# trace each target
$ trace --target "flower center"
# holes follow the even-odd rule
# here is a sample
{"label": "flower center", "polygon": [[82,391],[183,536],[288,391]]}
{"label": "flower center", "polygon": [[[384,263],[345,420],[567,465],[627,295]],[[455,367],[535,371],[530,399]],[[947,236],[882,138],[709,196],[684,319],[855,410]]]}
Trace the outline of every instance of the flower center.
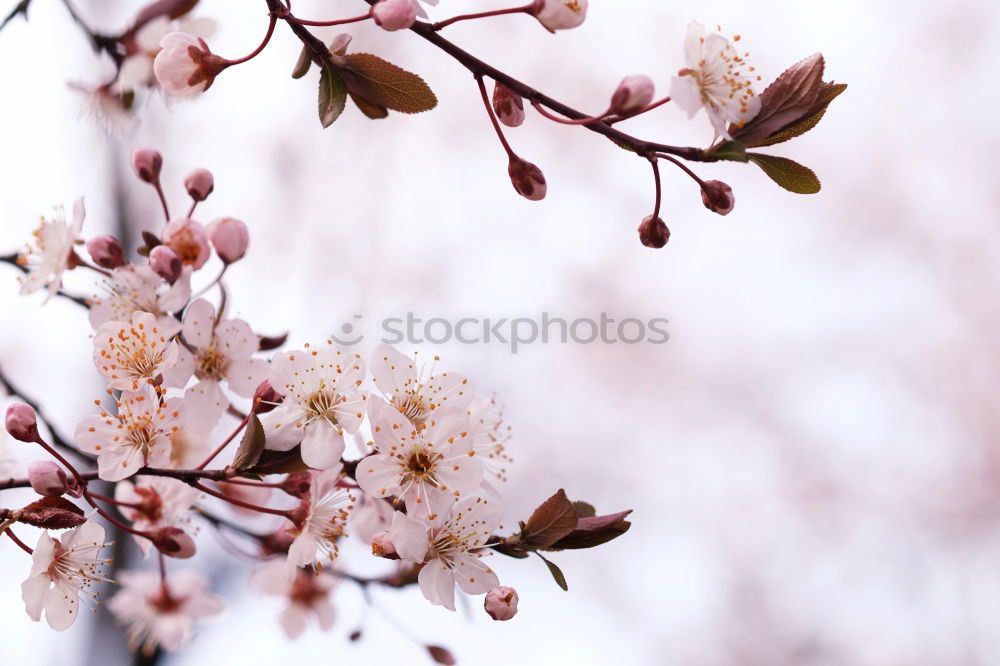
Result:
{"label": "flower center", "polygon": [[334,392],[328,389],[320,389],[308,397],[305,402],[305,406],[312,414],[314,418],[319,418],[324,419],[334,425],[338,424],[334,407],[341,402],[340,396]]}
{"label": "flower center", "polygon": [[210,345],[198,353],[198,363],[195,374],[200,379],[210,379],[219,380],[224,379],[228,364],[226,356],[221,353],[215,345]]}

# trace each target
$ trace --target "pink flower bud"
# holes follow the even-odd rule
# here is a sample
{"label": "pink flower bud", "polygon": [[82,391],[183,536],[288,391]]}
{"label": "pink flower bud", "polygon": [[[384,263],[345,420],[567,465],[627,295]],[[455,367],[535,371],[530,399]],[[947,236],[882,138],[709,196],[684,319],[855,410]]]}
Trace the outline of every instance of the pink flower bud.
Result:
{"label": "pink flower bud", "polygon": [[393,31],[410,28],[415,22],[417,15],[417,8],[414,0],[379,0],[370,10],[375,23],[387,31]]}
{"label": "pink flower bud", "polygon": [[167,556],[182,559],[192,558],[196,551],[196,546],[194,540],[187,532],[175,527],[162,527],[149,534],[148,537],[159,551]]}
{"label": "pink flower bud", "polygon": [[124,265],[126,263],[124,257],[124,250],[120,241],[114,237],[109,235],[102,235],[87,240],[86,245],[87,250],[94,262],[100,266],[109,269],[114,269]]}
{"label": "pink flower bud", "polygon": [[717,180],[713,180],[704,182],[702,190],[702,197],[705,207],[712,211],[721,215],[726,215],[734,209],[735,199],[731,187],[725,183]]}
{"label": "pink flower bud", "polygon": [[493,589],[485,595],[484,606],[487,613],[494,621],[505,621],[510,619],[516,615],[518,603],[518,594],[514,588],[505,586],[501,586]]}
{"label": "pink flower bud", "polygon": [[547,188],[544,175],[538,167],[531,163],[514,156],[510,159],[508,172],[515,190],[522,196],[534,202],[545,198]]}
{"label": "pink flower bud", "polygon": [[585,19],[588,6],[588,0],[536,0],[532,12],[543,26],[551,32],[559,30],[575,28],[581,24]]}
{"label": "pink flower bud", "polygon": [[657,217],[647,216],[640,225],[638,229],[640,240],[644,246],[655,248],[661,248],[668,242],[670,234],[669,230],[661,218]]}
{"label": "pink flower bud", "polygon": [[237,261],[245,255],[249,242],[249,234],[246,225],[240,220],[229,217],[213,220],[207,227],[207,233],[219,257],[227,264]]}
{"label": "pink flower bud", "polygon": [[132,158],[132,166],[135,173],[139,179],[147,183],[154,184],[159,182],[160,173],[162,168],[162,156],[158,151],[148,148],[138,148],[133,151]]}
{"label": "pink flower bud", "polygon": [[182,263],[180,258],[175,251],[166,245],[159,245],[150,250],[149,255],[149,266],[161,277],[172,285],[180,276],[182,271]]}
{"label": "pink flower bud", "polygon": [[309,470],[304,471],[293,473],[288,475],[281,484],[281,489],[288,494],[301,499],[307,499],[309,496],[312,480],[316,472]]}
{"label": "pink flower bud", "polygon": [[388,559],[400,559],[393,543],[390,539],[388,531],[383,531],[375,534],[372,538],[372,554],[376,556]]}
{"label": "pink flower bud", "polygon": [[30,464],[28,468],[28,479],[33,490],[40,495],[49,496],[60,496],[70,489],[70,483],[67,475],[59,465],[50,461],[37,461]]}
{"label": "pink flower bud", "polygon": [[623,116],[630,116],[643,110],[651,103],[655,90],[653,81],[646,75],[635,75],[624,78],[611,98],[611,112]]}
{"label": "pink flower bud", "polygon": [[253,411],[257,414],[261,414],[269,412],[282,402],[283,398],[272,386],[268,380],[264,380],[257,388],[253,397]]}
{"label": "pink flower bud", "polygon": [[162,234],[161,242],[171,248],[179,257],[183,265],[190,265],[196,270],[202,267],[207,261],[211,253],[207,234],[205,228],[199,223],[193,220],[185,218],[172,221],[166,225]]}
{"label": "pink flower bud", "polygon": [[37,442],[39,438],[35,409],[24,403],[14,403],[7,408],[5,419],[6,430],[11,436],[20,441],[29,442]]}
{"label": "pink flower bud", "polygon": [[500,83],[496,83],[492,100],[493,107],[500,122],[509,127],[516,127],[521,125],[525,121],[525,116],[523,98],[509,88]]}
{"label": "pink flower bud", "polygon": [[204,40],[185,33],[173,32],[167,34],[160,42],[161,49],[154,59],[153,68],[157,80],[166,93],[176,96],[189,96],[197,94],[209,88],[217,75],[228,66],[227,61],[211,52]]}
{"label": "pink flower bud", "polygon": [[184,185],[190,197],[195,201],[200,202],[205,200],[214,191],[214,178],[212,173],[206,169],[198,168],[190,172],[185,178]]}

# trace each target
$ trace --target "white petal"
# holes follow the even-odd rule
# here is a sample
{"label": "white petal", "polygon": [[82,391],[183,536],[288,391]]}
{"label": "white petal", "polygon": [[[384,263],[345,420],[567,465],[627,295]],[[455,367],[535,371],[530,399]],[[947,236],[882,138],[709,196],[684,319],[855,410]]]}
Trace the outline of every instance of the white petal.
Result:
{"label": "white petal", "polygon": [[455,579],[450,570],[439,560],[435,559],[426,564],[420,571],[418,575],[418,582],[425,597],[433,604],[441,605],[450,610],[455,611],[454,596]]}
{"label": "white petal", "polygon": [[301,444],[301,456],[306,465],[315,469],[327,469],[339,464],[345,449],[344,441],[339,429],[323,419],[318,419],[305,427],[305,431]]}

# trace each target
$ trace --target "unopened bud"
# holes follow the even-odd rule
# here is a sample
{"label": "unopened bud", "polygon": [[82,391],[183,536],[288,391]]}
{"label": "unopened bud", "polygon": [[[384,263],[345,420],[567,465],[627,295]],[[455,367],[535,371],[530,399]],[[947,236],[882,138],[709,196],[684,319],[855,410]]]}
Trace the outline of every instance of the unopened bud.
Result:
{"label": "unopened bud", "polygon": [[214,191],[214,178],[212,173],[206,169],[198,168],[190,172],[184,179],[184,186],[192,200],[199,202],[204,201]]}
{"label": "unopened bud", "polygon": [[28,479],[33,490],[40,495],[49,496],[61,496],[71,488],[67,474],[59,465],[50,461],[37,461],[30,464],[28,468]]}
{"label": "unopened bud", "polygon": [[240,220],[229,217],[213,220],[207,227],[207,233],[219,257],[227,264],[237,261],[245,255],[249,242],[249,233],[245,224]]}
{"label": "unopened bud", "polygon": [[518,603],[518,594],[514,588],[505,586],[501,586],[493,589],[485,595],[484,606],[487,613],[494,621],[505,621],[510,619],[516,615]]}
{"label": "unopened bud", "polygon": [[252,410],[257,414],[261,414],[269,412],[282,402],[283,398],[272,386],[269,380],[264,380],[257,388],[253,397]]}
{"label": "unopened bud", "polygon": [[138,148],[133,151],[132,158],[132,166],[135,173],[139,179],[147,183],[154,184],[158,183],[162,166],[162,156],[158,151],[148,148]]}
{"label": "unopened bud", "polygon": [[109,235],[95,236],[86,241],[86,247],[88,252],[95,263],[100,266],[109,269],[115,269],[125,264],[123,244],[116,238]]}
{"label": "unopened bud", "polygon": [[21,403],[14,403],[7,408],[5,419],[5,426],[8,433],[17,440],[25,442],[35,442],[39,441],[39,435],[35,410],[27,404]]}
{"label": "unopened bud", "polygon": [[164,229],[161,239],[162,243],[173,249],[184,265],[189,265],[196,270],[202,267],[207,261],[211,253],[207,233],[204,227],[199,223],[191,219],[183,218],[168,223]]}
{"label": "unopened bud", "polygon": [[525,121],[525,116],[523,98],[506,86],[498,82],[496,83],[492,100],[493,107],[500,122],[509,127],[516,127],[521,125]]}
{"label": "unopened bud", "polygon": [[388,31],[393,31],[410,28],[415,22],[417,15],[417,9],[415,0],[379,0],[371,9],[371,15],[377,25]]}
{"label": "unopened bud", "polygon": [[712,211],[721,215],[726,215],[734,209],[735,199],[731,187],[727,184],[721,181],[713,180],[704,182],[702,190],[702,197],[705,207]]}
{"label": "unopened bud", "polygon": [[644,246],[655,248],[661,248],[668,242],[670,234],[669,230],[661,218],[657,217],[647,216],[640,225],[638,229],[640,240]]}
{"label": "unopened bud", "polygon": [[211,52],[205,41],[200,38],[180,32],[171,32],[164,36],[159,42],[160,50],[153,61],[153,72],[162,89],[168,94],[176,96],[188,96],[198,94],[212,85],[216,76],[232,63]]}
{"label": "unopened bud", "polygon": [[172,284],[180,277],[182,270],[182,263],[180,258],[175,251],[166,245],[160,245],[153,248],[149,253],[149,265],[151,269],[169,283]]}
{"label": "unopened bud", "polygon": [[196,546],[192,537],[185,531],[175,527],[163,527],[147,535],[154,545],[164,555],[180,559],[186,559],[192,557],[196,551]]}
{"label": "unopened bud", "polygon": [[288,475],[281,484],[281,489],[288,494],[301,499],[307,499],[309,496],[312,480],[316,473],[308,469],[303,471],[294,473]]}
{"label": "unopened bud", "polygon": [[537,166],[518,157],[514,156],[510,159],[508,172],[515,190],[522,196],[534,202],[545,198],[547,188],[545,178],[542,172]]}
{"label": "unopened bud", "polygon": [[651,103],[655,90],[653,81],[646,75],[635,75],[624,78],[612,96],[610,111],[621,116],[630,116],[642,111]]}
{"label": "unopened bud", "polygon": [[375,534],[372,538],[372,555],[389,559],[400,559],[393,543],[390,538],[388,531],[384,531]]}

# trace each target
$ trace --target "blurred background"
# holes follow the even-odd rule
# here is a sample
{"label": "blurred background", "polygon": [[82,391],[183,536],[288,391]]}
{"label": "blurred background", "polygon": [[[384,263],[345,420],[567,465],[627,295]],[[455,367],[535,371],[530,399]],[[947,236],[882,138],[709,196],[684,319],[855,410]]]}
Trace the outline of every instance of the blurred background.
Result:
{"label": "blurred background", "polygon": [[[327,131],[316,120],[316,71],[299,81],[289,78],[300,45],[282,24],[260,58],[223,74],[208,93],[187,103],[146,95],[131,127],[110,130],[84,110],[84,96],[67,84],[97,85],[111,75],[57,2],[34,2],[28,24],[16,19],[0,33],[0,147],[0,254],[19,250],[50,206],[87,197],[86,234],[160,228],[155,193],[131,176],[128,159],[134,146],[154,146],[165,154],[164,182],[175,209],[187,204],[180,180],[194,166],[213,170],[217,189],[197,213],[204,222],[224,214],[244,219],[252,231],[251,255],[229,272],[233,311],[263,333],[291,330],[290,345],[322,339],[359,314],[366,323],[411,312],[424,317],[665,317],[669,344],[534,344],[512,354],[506,344],[399,345],[435,354],[506,404],[514,461],[505,490],[508,521],[523,518],[557,487],[605,512],[634,508],[630,533],[599,549],[554,554],[570,584],[564,594],[537,560],[496,562],[502,581],[520,590],[520,615],[494,624],[473,600],[456,614],[427,604],[418,591],[373,590],[374,611],[348,582],[337,590],[338,625],[328,634],[313,628],[292,644],[275,620],[282,605],[247,588],[252,562],[235,559],[204,529],[195,561],[230,607],[184,652],[160,662],[174,665],[326,658],[356,663],[393,659],[430,663],[420,644],[445,644],[463,664],[647,664],[661,666],[932,666],[1000,664],[1000,417],[997,404],[1000,199],[994,157],[1000,138],[990,114],[998,100],[993,64],[1000,59],[1000,6],[991,2],[785,2],[593,0],[584,26],[552,37],[524,15],[454,25],[446,37],[559,99],[596,113],[625,74],[647,73],[665,95],[691,18],[739,35],[766,81],[815,50],[826,55],[828,79],[850,83],[815,131],[770,150],[816,169],[824,189],[813,197],[785,193],[750,164],[698,165],[698,174],[730,183],[737,206],[725,219],[709,213],[687,177],[665,165],[663,216],[674,235],[662,251],[643,248],[634,230],[653,205],[648,165],[584,129],[555,125],[534,114],[507,135],[516,151],[544,169],[550,187],[544,202],[524,201],[510,188],[504,157],[467,71],[416,36],[351,25],[352,51],[371,51],[424,76],[441,101],[432,113],[370,121],[352,107]],[[87,413],[102,387],[90,361],[89,325],[72,303],[17,297],[16,271],[0,271],[0,365],[26,392],[42,400],[65,434]],[[0,662],[21,664],[129,664],[113,619],[103,610],[59,635],[25,617],[19,587],[30,566],[24,554],[4,540],[0,552]],[[267,27],[263,3],[204,0],[195,13],[220,22],[211,48],[232,59],[251,51]],[[711,126],[668,105],[622,126],[627,132],[677,145],[708,145]],[[78,0],[79,13],[101,31],[122,30],[141,4]],[[295,0],[296,15],[322,19],[359,14],[363,3]],[[38,453],[7,439],[4,475],[20,475]],[[494,1],[442,0],[434,18],[498,7]],[[374,566],[361,550],[348,552],[345,567],[363,572]],[[84,276],[69,275],[66,288],[86,292]]]}

